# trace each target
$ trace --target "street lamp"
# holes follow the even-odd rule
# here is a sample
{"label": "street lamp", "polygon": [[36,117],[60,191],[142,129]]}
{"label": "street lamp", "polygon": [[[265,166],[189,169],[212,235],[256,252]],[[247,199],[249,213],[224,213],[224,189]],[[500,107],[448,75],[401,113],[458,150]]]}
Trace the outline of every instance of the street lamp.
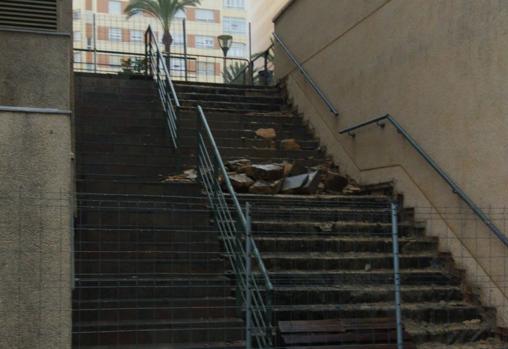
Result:
{"label": "street lamp", "polygon": [[233,38],[231,35],[221,35],[217,37],[219,44],[219,45],[222,50],[224,55],[223,70],[225,73],[226,65],[226,60],[227,54],[232,44]]}

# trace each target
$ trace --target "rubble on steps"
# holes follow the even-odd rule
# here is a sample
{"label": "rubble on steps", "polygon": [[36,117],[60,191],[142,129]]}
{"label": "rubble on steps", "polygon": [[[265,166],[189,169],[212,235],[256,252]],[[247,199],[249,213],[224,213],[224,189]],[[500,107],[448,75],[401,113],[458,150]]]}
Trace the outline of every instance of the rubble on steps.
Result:
{"label": "rubble on steps", "polygon": [[353,194],[359,193],[361,189],[352,179],[339,173],[338,169],[327,163],[320,166],[316,166],[308,168],[296,163],[282,162],[284,163],[254,164],[248,159],[243,158],[226,162],[225,166],[228,171],[230,179],[235,190],[241,193],[272,194],[338,194],[342,193]]}
{"label": "rubble on steps", "polygon": [[167,176],[162,178],[161,182],[167,183],[170,182],[195,182],[197,178],[198,175],[196,169],[188,169],[183,172],[183,173],[176,175]]}

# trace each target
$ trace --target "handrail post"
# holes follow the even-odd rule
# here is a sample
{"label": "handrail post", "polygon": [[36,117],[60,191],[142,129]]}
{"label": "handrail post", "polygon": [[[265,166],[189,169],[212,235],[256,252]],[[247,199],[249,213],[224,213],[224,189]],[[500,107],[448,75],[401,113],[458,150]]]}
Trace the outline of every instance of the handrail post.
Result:
{"label": "handrail post", "polygon": [[392,243],[393,257],[394,279],[395,307],[396,324],[397,340],[397,349],[403,349],[403,336],[402,325],[401,306],[400,283],[399,249],[398,238],[398,206],[396,202],[391,202],[390,206],[392,229]]}
{"label": "handrail post", "polygon": [[246,349],[252,349],[252,334],[251,313],[252,301],[251,297],[250,284],[250,279],[252,276],[252,267],[251,263],[252,249],[251,238],[252,240],[251,231],[251,224],[250,207],[249,203],[246,203],[245,210],[246,221],[245,230],[245,274],[245,302],[246,344]]}

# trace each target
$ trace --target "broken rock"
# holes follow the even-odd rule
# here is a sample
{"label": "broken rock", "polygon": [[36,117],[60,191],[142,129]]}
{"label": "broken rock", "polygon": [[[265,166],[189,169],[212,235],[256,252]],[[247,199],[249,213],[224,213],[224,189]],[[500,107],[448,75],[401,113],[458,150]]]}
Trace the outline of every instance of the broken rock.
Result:
{"label": "broken rock", "polygon": [[276,131],[272,128],[261,128],[257,130],[256,131],[256,136],[257,136],[264,139],[268,139],[270,140],[276,138]]}
{"label": "broken rock", "polygon": [[253,165],[245,169],[245,173],[249,176],[258,180],[263,180],[268,181],[281,179],[284,175],[284,166],[279,164],[268,164],[264,165]]}
{"label": "broken rock", "polygon": [[341,191],[347,186],[349,182],[347,178],[337,173],[337,172],[330,171],[326,174],[325,181],[325,186],[326,190],[337,192]]}
{"label": "broken rock", "polygon": [[318,188],[320,181],[319,171],[315,171],[313,172],[308,174],[307,179],[305,183],[300,189],[299,191],[304,194],[315,194]]}
{"label": "broken rock", "polygon": [[297,140],[290,138],[292,139],[285,139],[280,142],[281,148],[282,149],[286,151],[297,151],[301,149],[300,145],[295,141]]}
{"label": "broken rock", "polygon": [[251,178],[246,175],[242,173],[240,174],[235,173],[229,175],[230,180],[235,191],[242,192],[247,192],[250,186],[251,186],[255,183],[254,182]]}
{"label": "broken rock", "polygon": [[361,192],[361,188],[353,184],[348,184],[343,190],[342,192],[346,194],[356,194],[360,192]]}
{"label": "broken rock", "polygon": [[299,189],[305,184],[308,178],[308,174],[303,174],[299,175],[285,178],[281,191],[283,193],[288,194],[296,192]]}
{"label": "broken rock", "polygon": [[233,160],[226,162],[226,168],[231,171],[237,172],[241,172],[242,171],[238,171],[241,169],[251,165],[251,161],[248,159],[236,159],[238,160]]}
{"label": "broken rock", "polygon": [[273,181],[257,180],[249,189],[250,194],[251,193],[258,194],[276,194],[280,191],[282,183],[282,181],[281,180]]}

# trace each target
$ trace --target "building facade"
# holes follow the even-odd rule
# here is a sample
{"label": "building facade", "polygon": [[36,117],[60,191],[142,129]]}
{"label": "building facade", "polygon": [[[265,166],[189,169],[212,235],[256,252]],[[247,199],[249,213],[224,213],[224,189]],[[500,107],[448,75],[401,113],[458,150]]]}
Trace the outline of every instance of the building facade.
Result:
{"label": "building facade", "polygon": [[[233,35],[233,43],[228,55],[227,66],[243,64],[249,56],[249,29],[245,0],[203,0],[199,6],[186,8],[183,12],[177,14],[171,25],[171,32],[173,39],[171,47],[171,72],[174,77],[183,79],[187,70],[188,80],[195,81],[222,82],[223,54],[216,37],[222,34]],[[143,58],[145,50],[144,33],[149,25],[158,39],[158,46],[163,50],[161,26],[156,19],[144,14],[135,15],[129,19],[123,14],[129,0],[73,0],[73,24],[74,58],[75,66],[78,70],[102,72],[118,72],[126,68],[128,58],[133,62]]]}

